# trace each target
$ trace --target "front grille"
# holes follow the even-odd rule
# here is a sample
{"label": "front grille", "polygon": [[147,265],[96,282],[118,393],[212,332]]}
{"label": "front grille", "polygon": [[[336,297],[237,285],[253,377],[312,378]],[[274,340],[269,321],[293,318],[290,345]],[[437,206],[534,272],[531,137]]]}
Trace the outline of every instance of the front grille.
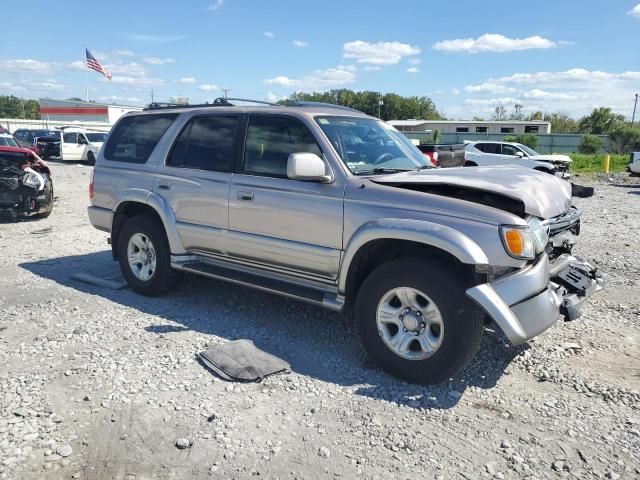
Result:
{"label": "front grille", "polygon": [[580,222],[580,218],[582,214],[582,210],[572,206],[570,210],[563,214],[545,221],[545,224],[549,227],[550,235],[553,235],[568,230],[574,230],[579,229]]}

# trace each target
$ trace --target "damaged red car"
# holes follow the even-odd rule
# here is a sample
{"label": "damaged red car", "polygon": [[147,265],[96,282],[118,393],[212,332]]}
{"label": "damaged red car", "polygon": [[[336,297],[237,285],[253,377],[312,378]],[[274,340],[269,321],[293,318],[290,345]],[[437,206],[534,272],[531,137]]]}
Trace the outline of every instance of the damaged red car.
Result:
{"label": "damaged red car", "polygon": [[54,193],[50,167],[31,150],[24,148],[0,146],[0,216],[8,216],[11,221],[17,221],[20,216],[34,216],[45,218],[51,214],[53,207]]}

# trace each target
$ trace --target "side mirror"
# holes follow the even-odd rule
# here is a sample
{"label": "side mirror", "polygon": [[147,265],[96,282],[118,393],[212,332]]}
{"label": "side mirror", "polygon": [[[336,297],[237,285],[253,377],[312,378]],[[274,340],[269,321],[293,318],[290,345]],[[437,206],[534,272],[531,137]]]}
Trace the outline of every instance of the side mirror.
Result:
{"label": "side mirror", "polygon": [[519,151],[517,153],[516,151],[516,156],[520,158],[523,158],[524,156],[523,152]]}
{"label": "side mirror", "polygon": [[333,181],[332,175],[327,174],[324,160],[312,153],[293,153],[289,155],[287,165],[287,177],[291,179],[310,181],[317,181],[323,183],[329,183]]}

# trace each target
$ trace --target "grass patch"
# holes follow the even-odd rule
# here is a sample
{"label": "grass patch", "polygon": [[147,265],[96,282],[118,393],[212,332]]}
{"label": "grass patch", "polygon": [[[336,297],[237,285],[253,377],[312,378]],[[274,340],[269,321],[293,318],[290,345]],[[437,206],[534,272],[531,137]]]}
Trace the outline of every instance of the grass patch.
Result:
{"label": "grass patch", "polygon": [[[604,172],[603,164],[605,155],[603,154],[585,154],[573,153],[569,155],[573,162],[570,170],[573,172]],[[612,154],[610,160],[610,172],[622,172],[626,171],[629,161],[629,155],[622,155]]]}

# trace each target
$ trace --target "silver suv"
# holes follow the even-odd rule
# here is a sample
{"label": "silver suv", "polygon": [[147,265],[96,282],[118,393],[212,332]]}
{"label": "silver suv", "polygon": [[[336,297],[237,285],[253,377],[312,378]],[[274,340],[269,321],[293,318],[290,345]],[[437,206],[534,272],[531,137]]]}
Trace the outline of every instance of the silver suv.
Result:
{"label": "silver suv", "polygon": [[603,285],[592,265],[570,255],[580,224],[580,211],[571,206],[571,184],[554,176],[515,166],[441,169],[431,168],[427,158],[398,131],[381,121],[349,108],[314,103],[291,103],[284,105],[240,104],[229,99],[219,99],[212,105],[181,107],[152,106],[144,112],[128,114],[118,121],[98,156],[91,185],[90,223],[111,234],[112,252],[131,288],[144,295],[158,295],[171,289],[182,271],[222,279],[302,300],[337,311],[352,313],[364,348],[387,372],[412,382],[433,383],[445,380],[468,364],[479,347],[486,320],[495,322],[513,344],[525,342],[554,324],[563,315],[569,321],[579,316],[579,303]]}

